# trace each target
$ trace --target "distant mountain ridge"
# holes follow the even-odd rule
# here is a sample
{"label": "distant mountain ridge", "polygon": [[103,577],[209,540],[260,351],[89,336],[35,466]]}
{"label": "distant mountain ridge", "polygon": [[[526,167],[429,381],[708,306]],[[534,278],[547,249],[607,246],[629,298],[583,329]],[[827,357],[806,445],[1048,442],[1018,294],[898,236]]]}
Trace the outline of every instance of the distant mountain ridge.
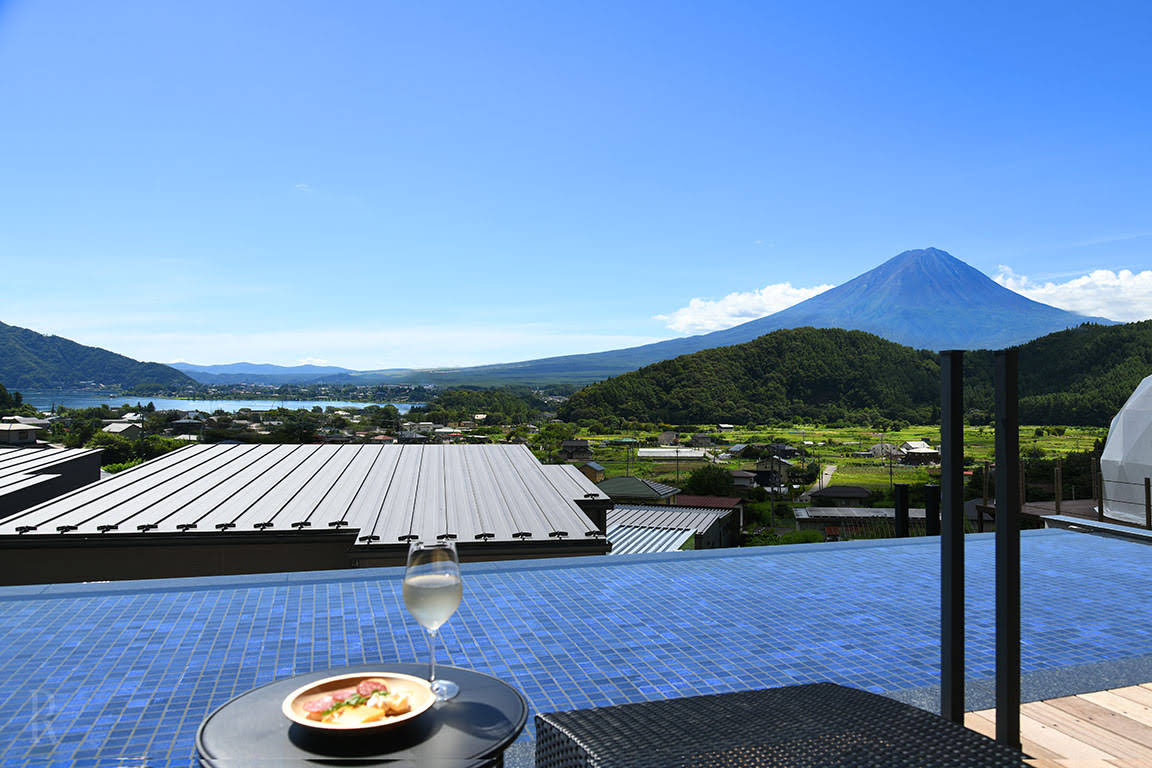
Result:
{"label": "distant mountain ridge", "polygon": [[334,366],[305,365],[291,366],[283,366],[272,364],[256,364],[244,362],[216,365],[199,365],[183,362],[175,362],[170,366],[185,373],[200,383],[209,384],[307,384],[316,382],[321,377],[350,373],[351,369]]}
{"label": "distant mountain ridge", "polygon": [[10,390],[29,389],[70,388],[91,382],[128,389],[155,389],[172,390],[196,386],[196,382],[183,373],[163,364],[139,361],[101,348],[88,346],[57,336],[50,336],[0,322],[0,383]]}
{"label": "distant mountain ridge", "polygon": [[908,250],[843,284],[779,312],[720,331],[605,352],[571,355],[476,367],[411,371],[361,372],[337,375],[332,381],[369,383],[408,382],[449,384],[588,383],[702,350],[744,343],[776,330],[806,327],[861,330],[916,349],[995,349],[1022,344],[1039,337],[1086,323],[1113,325],[1110,319],[1080,315],[1029,299],[1004,287],[971,266],[940,249]]}

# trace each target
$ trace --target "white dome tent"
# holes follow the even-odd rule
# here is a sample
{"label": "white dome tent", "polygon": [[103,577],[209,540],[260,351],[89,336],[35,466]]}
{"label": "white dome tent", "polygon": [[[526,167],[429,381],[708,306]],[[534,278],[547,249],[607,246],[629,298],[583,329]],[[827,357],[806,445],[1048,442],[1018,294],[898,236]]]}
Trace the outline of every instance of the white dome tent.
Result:
{"label": "white dome tent", "polygon": [[1104,516],[1141,525],[1145,524],[1145,501],[1144,482],[1146,477],[1152,477],[1152,376],[1143,379],[1112,421],[1105,447],[1100,459],[1101,471],[1104,487]]}

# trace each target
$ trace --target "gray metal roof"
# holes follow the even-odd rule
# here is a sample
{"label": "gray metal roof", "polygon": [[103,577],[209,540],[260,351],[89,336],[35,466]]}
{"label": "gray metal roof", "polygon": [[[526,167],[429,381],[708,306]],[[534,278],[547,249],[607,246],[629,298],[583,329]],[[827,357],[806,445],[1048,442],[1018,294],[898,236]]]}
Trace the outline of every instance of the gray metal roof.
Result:
{"label": "gray metal roof", "polygon": [[673,505],[638,505],[618,504],[607,513],[608,529],[615,525],[638,527],[688,529],[702,534],[719,519],[726,517],[732,510],[688,507],[681,507]]}
{"label": "gray metal roof", "polygon": [[654,499],[668,498],[680,494],[680,489],[672,486],[654,481],[632,476],[619,476],[611,478],[607,478],[596,485],[600,493],[613,498]]}
{"label": "gray metal roof", "polygon": [[0,495],[51,479],[55,466],[82,456],[99,453],[99,449],[29,448],[12,447],[14,448],[0,448]]}
{"label": "gray metal roof", "polygon": [[575,502],[598,489],[574,467],[541,465],[525,445],[280,445],[190,445],[0,521],[0,535],[106,534],[208,532],[219,530],[359,530],[359,544],[393,544],[415,538],[430,540],[451,535],[460,540],[504,541],[594,538],[590,521]]}
{"label": "gray metal roof", "polygon": [[608,528],[607,537],[612,546],[609,554],[614,555],[671,552],[678,551],[695,533],[694,529],[662,528],[655,528],[621,525],[615,525]]}
{"label": "gray metal roof", "polygon": [[[794,512],[795,519],[842,519],[895,518],[895,508],[824,507],[795,507]],[[926,515],[925,508],[909,508],[909,519],[925,519]]]}

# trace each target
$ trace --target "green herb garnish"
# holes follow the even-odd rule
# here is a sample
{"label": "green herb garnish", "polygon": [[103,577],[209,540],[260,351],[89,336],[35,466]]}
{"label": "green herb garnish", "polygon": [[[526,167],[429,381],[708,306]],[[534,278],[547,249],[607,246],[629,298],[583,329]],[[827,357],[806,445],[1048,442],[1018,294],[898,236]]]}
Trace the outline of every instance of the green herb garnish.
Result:
{"label": "green herb garnish", "polygon": [[321,713],[325,717],[345,707],[358,706],[365,703],[369,697],[363,696],[357,692],[351,695],[342,701],[337,702]]}

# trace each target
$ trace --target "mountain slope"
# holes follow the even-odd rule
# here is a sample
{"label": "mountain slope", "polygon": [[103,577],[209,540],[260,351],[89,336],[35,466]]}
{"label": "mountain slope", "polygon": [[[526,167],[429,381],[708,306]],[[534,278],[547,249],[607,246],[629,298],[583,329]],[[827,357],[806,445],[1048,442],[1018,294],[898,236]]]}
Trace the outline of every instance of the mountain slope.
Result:
{"label": "mountain slope", "polygon": [[444,384],[590,382],[701,350],[747,342],[775,330],[804,327],[837,328],[866,331],[901,344],[924,349],[994,349],[1021,344],[1035,338],[1085,323],[1114,324],[1110,319],[1083,316],[1031,300],[1005,288],[972,267],[941,250],[932,248],[905,252],[843,284],[779,312],[721,331],[616,350],[467,368],[414,371],[342,374],[339,379],[359,377],[363,384],[378,381],[414,381]]}
{"label": "mountain slope", "polygon": [[[744,344],[708,350],[662,362],[583,388],[566,402],[559,415],[566,420],[615,418],[673,423],[766,423],[798,421],[872,423],[878,418],[902,419],[914,423],[931,423],[939,418],[940,378],[938,354],[893,343],[864,332],[834,329],[781,329]],[[1141,380],[1152,373],[1152,320],[1124,325],[1088,325],[1051,334],[1019,347],[1020,417],[1025,424],[1107,425]],[[981,350],[965,355],[965,409],[985,424],[993,410],[993,351]]]}
{"label": "mountain slope", "polygon": [[0,323],[0,383],[10,389],[68,388],[87,381],[125,388],[178,389],[197,384],[182,372],[162,364],[142,362],[99,348],[82,345],[59,336],[46,336],[30,330]]}

